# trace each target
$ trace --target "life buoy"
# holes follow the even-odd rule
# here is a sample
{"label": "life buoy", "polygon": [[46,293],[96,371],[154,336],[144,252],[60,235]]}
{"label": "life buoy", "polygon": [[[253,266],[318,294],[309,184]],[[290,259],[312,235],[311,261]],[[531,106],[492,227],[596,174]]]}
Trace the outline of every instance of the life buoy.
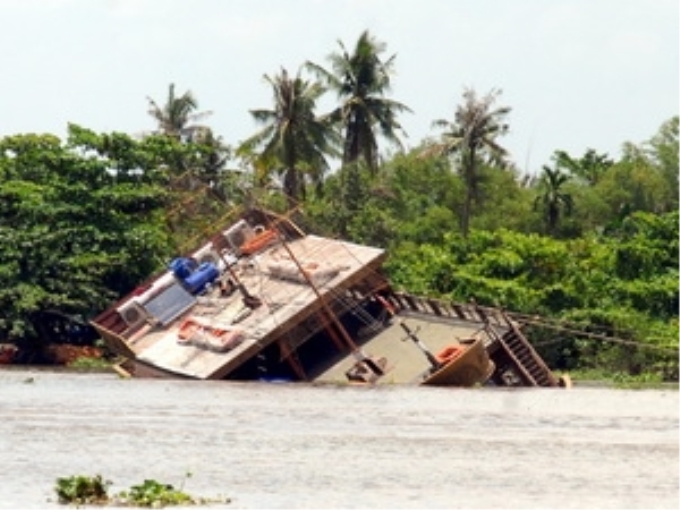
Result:
{"label": "life buoy", "polygon": [[441,351],[435,356],[437,360],[440,364],[446,364],[455,359],[459,357],[466,349],[464,346],[455,344],[457,345],[452,345],[445,348]]}

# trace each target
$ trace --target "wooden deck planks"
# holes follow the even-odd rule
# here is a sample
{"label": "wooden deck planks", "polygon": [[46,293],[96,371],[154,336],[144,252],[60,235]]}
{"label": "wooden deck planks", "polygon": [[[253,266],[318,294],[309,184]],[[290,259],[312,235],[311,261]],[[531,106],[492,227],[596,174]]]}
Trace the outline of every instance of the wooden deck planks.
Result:
{"label": "wooden deck planks", "polygon": [[385,252],[381,249],[313,236],[308,236],[288,244],[289,249],[300,262],[314,261],[325,267],[335,266],[339,273],[329,281],[319,286],[316,292],[308,285],[271,277],[268,272],[269,264],[288,258],[288,251],[281,246],[273,247],[247,261],[243,260],[241,266],[235,269],[235,273],[250,294],[260,298],[263,304],[242,321],[233,326],[244,330],[245,339],[241,345],[227,352],[216,352],[198,347],[178,344],[177,337],[180,323],[194,313],[201,313],[201,319],[227,324],[242,307],[241,296],[238,291],[223,299],[218,308],[210,312],[210,308],[197,305],[165,328],[151,332],[139,339],[132,347],[141,361],[174,373],[201,379],[222,378],[241,364],[323,307],[322,300],[332,301],[347,288],[379,268],[385,258]]}

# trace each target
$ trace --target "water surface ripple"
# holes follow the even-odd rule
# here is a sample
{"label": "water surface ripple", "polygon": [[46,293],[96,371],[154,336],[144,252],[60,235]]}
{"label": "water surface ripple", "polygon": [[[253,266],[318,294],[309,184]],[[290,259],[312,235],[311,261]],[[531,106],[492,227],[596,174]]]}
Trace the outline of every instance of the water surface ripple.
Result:
{"label": "water surface ripple", "polygon": [[678,392],[674,390],[626,390],[595,388],[551,389],[465,389],[389,386],[374,387],[120,379],[114,374],[91,374],[13,369],[0,371],[0,445],[2,453],[0,476],[0,509],[63,508],[56,502],[54,487],[57,477],[100,474],[113,482],[111,493],[124,490],[149,478],[179,486],[194,496],[231,498],[231,504],[213,505],[209,508],[249,509],[270,508],[503,508],[679,508],[678,460]]}

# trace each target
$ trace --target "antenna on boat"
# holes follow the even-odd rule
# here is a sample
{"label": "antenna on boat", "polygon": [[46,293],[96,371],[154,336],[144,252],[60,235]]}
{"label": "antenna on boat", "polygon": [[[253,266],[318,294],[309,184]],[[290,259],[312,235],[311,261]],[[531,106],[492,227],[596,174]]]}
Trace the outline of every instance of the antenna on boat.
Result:
{"label": "antenna on boat", "polygon": [[[442,365],[423,343],[416,334],[420,328],[416,327],[414,331],[399,317],[398,323],[402,329],[406,332],[407,338],[412,340],[427,358],[433,369],[438,369]],[[379,302],[380,302],[391,317],[395,317],[396,313],[392,304],[379,294],[374,295]]]}
{"label": "antenna on boat", "polygon": [[424,354],[432,366],[433,369],[438,369],[442,365],[436,358],[427,348],[417,336],[416,334],[419,328],[414,331],[410,329],[410,328],[403,320],[399,320],[399,324],[406,333],[408,338],[410,338]]}

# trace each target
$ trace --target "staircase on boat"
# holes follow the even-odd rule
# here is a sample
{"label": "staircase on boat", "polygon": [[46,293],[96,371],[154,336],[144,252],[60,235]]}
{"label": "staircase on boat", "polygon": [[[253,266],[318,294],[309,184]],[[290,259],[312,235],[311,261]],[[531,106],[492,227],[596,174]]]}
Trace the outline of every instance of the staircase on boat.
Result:
{"label": "staircase on boat", "polygon": [[517,327],[511,326],[502,336],[498,336],[495,342],[487,347],[490,357],[496,364],[497,368],[491,379],[498,384],[512,386],[516,385],[529,386],[541,386],[546,387],[559,386],[558,381],[531,345]]}

